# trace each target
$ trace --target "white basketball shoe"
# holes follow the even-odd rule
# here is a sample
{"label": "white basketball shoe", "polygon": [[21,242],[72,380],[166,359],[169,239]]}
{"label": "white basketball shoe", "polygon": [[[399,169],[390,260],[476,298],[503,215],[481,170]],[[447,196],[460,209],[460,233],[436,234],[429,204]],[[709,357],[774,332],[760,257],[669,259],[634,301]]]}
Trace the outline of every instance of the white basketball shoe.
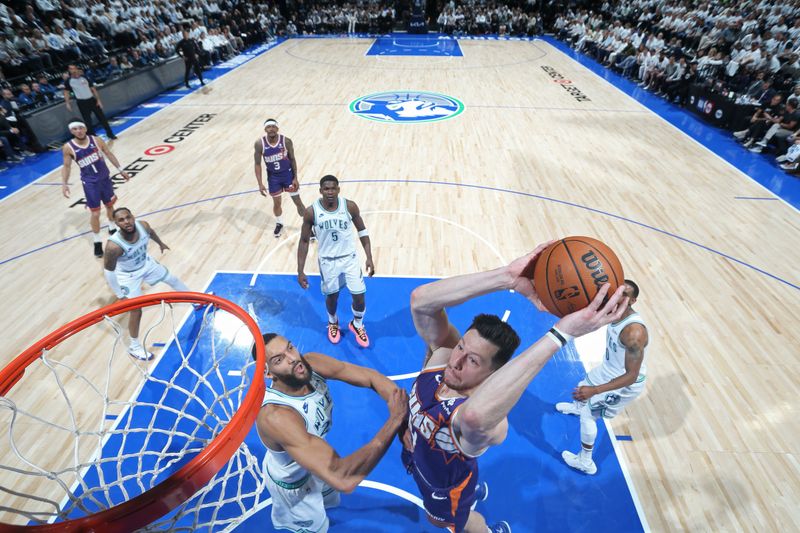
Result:
{"label": "white basketball shoe", "polygon": [[585,473],[588,475],[594,475],[597,471],[596,465],[592,459],[582,459],[580,455],[567,451],[562,451],[562,457],[566,464],[572,468]]}
{"label": "white basketball shoe", "polygon": [[555,406],[556,410],[564,414],[572,415],[576,415],[576,416],[580,414],[580,408],[578,404],[574,402],[558,402]]}

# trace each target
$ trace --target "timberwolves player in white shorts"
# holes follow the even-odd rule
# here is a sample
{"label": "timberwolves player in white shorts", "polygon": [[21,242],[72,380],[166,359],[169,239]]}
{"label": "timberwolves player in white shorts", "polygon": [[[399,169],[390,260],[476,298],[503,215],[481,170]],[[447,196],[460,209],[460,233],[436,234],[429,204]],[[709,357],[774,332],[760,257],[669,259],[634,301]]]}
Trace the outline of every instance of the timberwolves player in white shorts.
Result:
{"label": "timberwolves player in white shorts", "polygon": [[[186,285],[148,254],[147,247],[151,239],[159,245],[162,253],[169,248],[158,236],[151,226],[146,222],[137,221],[129,209],[122,207],[113,211],[113,218],[119,230],[109,238],[104,255],[105,278],[117,297],[122,299],[140,296],[143,282],[151,286],[162,281],[177,291],[190,291]],[[145,350],[138,338],[142,312],[140,308],[130,312],[129,329],[131,340],[128,353],[137,359],[148,360],[154,356]]]}
{"label": "timberwolves player in white shorts", "polygon": [[[298,533],[325,533],[329,526],[326,509],[339,505],[340,492],[351,493],[377,464],[389,447],[395,435],[407,416],[408,395],[386,377],[374,370],[346,363],[319,353],[302,353],[285,337],[272,333],[263,334],[266,354],[266,373],[273,381],[266,391],[256,424],[259,436],[267,448],[264,464],[265,480],[272,499],[272,521],[275,529],[285,529]],[[388,403],[389,417],[374,437],[362,447],[346,457],[340,457],[324,439],[331,427],[333,403],[326,379],[336,379],[358,387],[371,388]]]}
{"label": "timberwolves player in white shorts", "polygon": [[328,337],[331,343],[337,344],[341,339],[337,308],[339,292],[346,285],[352,296],[353,319],[348,325],[360,347],[369,347],[369,340],[363,323],[366,287],[358,259],[353,228],[357,233],[366,254],[366,271],[369,277],[375,275],[369,235],[356,203],[339,196],[340,189],[338,179],[330,174],[320,179],[320,198],[305,210],[298,252],[298,281],[303,289],[308,288],[308,281],[304,271],[310,239],[314,231],[318,240],[318,257],[322,292],[325,296],[328,316]]}
{"label": "timberwolves player in white shorts", "polygon": [[577,454],[567,451],[562,451],[562,458],[570,467],[591,475],[596,474],[597,468],[592,458],[592,452],[597,433],[596,420],[600,417],[611,419],[621,412],[624,407],[638,397],[644,389],[646,374],[644,354],[648,341],[648,332],[643,320],[632,307],[638,297],[639,289],[636,283],[626,279],[624,293],[629,299],[628,307],[619,321],[608,324],[606,336],[606,350],[603,363],[589,372],[573,391],[574,402],[558,402],[555,408],[562,413],[580,416],[581,451]]}

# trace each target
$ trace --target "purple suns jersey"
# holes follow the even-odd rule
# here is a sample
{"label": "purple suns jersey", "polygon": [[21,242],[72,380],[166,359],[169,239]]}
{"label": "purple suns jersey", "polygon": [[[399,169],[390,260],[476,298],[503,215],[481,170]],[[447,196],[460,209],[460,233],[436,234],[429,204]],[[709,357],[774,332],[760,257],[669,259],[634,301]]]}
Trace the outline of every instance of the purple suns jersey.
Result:
{"label": "purple suns jersey", "polygon": [[415,381],[409,397],[409,425],[412,430],[413,448],[413,462],[422,477],[433,487],[450,487],[463,481],[472,472],[477,480],[477,458],[464,453],[459,446],[452,423],[457,411],[467,398],[440,399],[438,393],[442,385],[444,367],[437,367],[422,371]]}
{"label": "purple suns jersey", "polygon": [[279,135],[278,142],[274,146],[270,144],[266,136],[262,136],[263,158],[266,166],[268,179],[279,179],[291,181],[294,178],[286,144],[284,135]]}
{"label": "purple suns jersey", "polygon": [[85,147],[81,147],[72,140],[68,141],[69,144],[74,153],[76,162],[80,169],[80,177],[82,182],[94,183],[110,177],[110,173],[102,153],[93,136],[86,136],[90,143]]}

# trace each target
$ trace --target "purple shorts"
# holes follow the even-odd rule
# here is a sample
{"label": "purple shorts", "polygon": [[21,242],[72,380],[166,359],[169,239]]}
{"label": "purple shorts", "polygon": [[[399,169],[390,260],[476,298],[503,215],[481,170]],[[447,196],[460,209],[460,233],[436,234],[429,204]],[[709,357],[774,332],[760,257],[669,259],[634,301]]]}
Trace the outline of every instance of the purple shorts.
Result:
{"label": "purple shorts", "polygon": [[267,183],[268,181],[268,191],[271,196],[278,196],[283,192],[292,193],[297,191],[297,187],[292,186],[294,180],[292,176],[268,176]]}
{"label": "purple shorts", "polygon": [[402,461],[418,486],[429,521],[439,527],[446,528],[453,533],[458,533],[464,530],[472,507],[476,500],[477,472],[470,472],[464,480],[452,486],[444,488],[432,487],[423,477],[414,463],[409,452],[402,450]]}
{"label": "purple shorts", "polygon": [[95,182],[88,182],[82,181],[84,192],[86,199],[87,205],[90,210],[95,211],[100,209],[101,202],[107,206],[112,206],[117,200],[110,178],[105,178]]}

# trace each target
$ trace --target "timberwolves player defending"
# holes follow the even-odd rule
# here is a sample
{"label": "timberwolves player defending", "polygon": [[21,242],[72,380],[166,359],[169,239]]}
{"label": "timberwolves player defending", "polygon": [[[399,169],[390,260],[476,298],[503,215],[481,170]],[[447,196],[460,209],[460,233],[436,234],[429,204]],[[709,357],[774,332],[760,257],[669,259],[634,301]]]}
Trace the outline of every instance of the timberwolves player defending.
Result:
{"label": "timberwolves player defending", "polygon": [[646,373],[644,354],[648,341],[648,331],[641,317],[632,307],[638,297],[639,289],[636,283],[626,279],[624,283],[625,294],[629,299],[629,305],[619,321],[609,324],[606,334],[606,348],[605,357],[601,365],[591,370],[573,391],[574,402],[558,402],[555,408],[562,413],[580,416],[581,451],[577,454],[566,451],[562,451],[562,457],[569,466],[590,475],[596,474],[597,468],[591,456],[597,432],[596,421],[599,417],[611,419],[621,412],[624,407],[638,397],[644,389]]}
{"label": "timberwolves player defending", "polygon": [[356,230],[366,254],[366,271],[369,276],[375,275],[369,236],[358,207],[354,202],[339,196],[339,182],[335,176],[327,175],[320,180],[320,198],[305,210],[298,251],[298,281],[303,289],[308,289],[308,281],[304,271],[310,240],[314,231],[318,240],[318,257],[322,292],[325,296],[328,316],[328,337],[331,343],[337,344],[341,338],[337,311],[338,295],[343,285],[347,286],[352,296],[353,319],[349,324],[349,329],[355,336],[357,343],[364,348],[369,347],[369,340],[363,322],[366,287],[358,260],[353,226]]}
{"label": "timberwolves player defending", "polygon": [[113,222],[113,205],[117,200],[110,177],[110,172],[103,157],[104,153],[112,163],[119,171],[121,176],[127,181],[130,177],[102,139],[95,136],[87,135],[86,124],[75,119],[69,126],[69,130],[73,137],[62,147],[63,163],[61,172],[62,180],[62,192],[66,199],[70,197],[69,179],[72,160],[76,162],[80,169],[80,177],[83,187],[87,205],[90,211],[90,224],[94,239],[94,253],[96,257],[103,257],[102,240],[100,234],[100,208],[101,201],[105,206],[108,219],[108,229],[110,234],[117,230]]}
{"label": "timberwolves player defending", "polygon": [[[159,245],[162,253],[169,248],[158,236],[148,223],[136,221],[129,208],[121,207],[113,211],[114,221],[120,230],[109,238],[104,257],[105,277],[114,294],[120,299],[131,298],[141,295],[142,283],[145,282],[151,286],[163,281],[177,291],[190,291],[187,286],[147,253],[147,246],[151,239]],[[142,312],[140,308],[130,312],[129,325],[130,341],[129,354],[137,359],[152,360],[153,354],[145,350],[138,338]]]}
{"label": "timberwolves player defending", "polygon": [[510,531],[509,523],[501,522],[488,529],[483,516],[471,509],[476,500],[485,498],[487,486],[481,484],[483,495],[478,496],[478,457],[490,447],[498,445],[505,440],[508,428],[507,415],[529,384],[549,359],[572,337],[582,335],[619,319],[628,307],[621,287],[616,291],[605,306],[600,307],[609,290],[606,284],[588,307],[561,318],[549,332],[515,358],[509,360],[521,341],[513,328],[494,315],[479,314],[462,336],[449,321],[445,309],[491,292],[513,290],[525,296],[542,308],[530,278],[531,265],[548,243],[544,243],[530,253],[499,269],[441,280],[418,287],[411,295],[411,311],[416,330],[429,347],[422,371],[413,384],[410,396],[409,428],[404,437],[403,461],[419,488],[430,523],[453,532],[485,533]]}
{"label": "timberwolves player defending", "polygon": [[[273,202],[273,212],[276,218],[276,225],[273,233],[276,238],[280,236],[283,226],[281,196],[284,191],[289,194],[297,209],[298,214],[302,217],[304,213],[305,207],[298,192],[299,188],[297,165],[291,139],[279,134],[277,121],[273,119],[267,119],[264,124],[266,135],[259,138],[255,143],[254,148],[255,173],[260,193],[264,196],[271,195]],[[262,158],[266,167],[267,175],[267,187],[263,182],[261,163]]]}
{"label": "timberwolves player defending", "polygon": [[[256,423],[259,436],[267,448],[264,464],[265,480],[272,499],[272,521],[275,529],[287,529],[294,532],[323,533],[328,532],[328,520],[325,509],[339,505],[339,492],[350,493],[369,474],[385,453],[402,423],[406,420],[408,396],[389,379],[374,370],[346,363],[319,353],[301,354],[295,346],[284,337],[269,332],[263,336],[266,350],[267,376],[272,378],[272,384],[267,388]],[[333,403],[326,379],[340,380],[354,386],[372,389],[388,403],[389,417],[375,436],[362,447],[346,457],[340,457],[324,439],[331,426]]]}

